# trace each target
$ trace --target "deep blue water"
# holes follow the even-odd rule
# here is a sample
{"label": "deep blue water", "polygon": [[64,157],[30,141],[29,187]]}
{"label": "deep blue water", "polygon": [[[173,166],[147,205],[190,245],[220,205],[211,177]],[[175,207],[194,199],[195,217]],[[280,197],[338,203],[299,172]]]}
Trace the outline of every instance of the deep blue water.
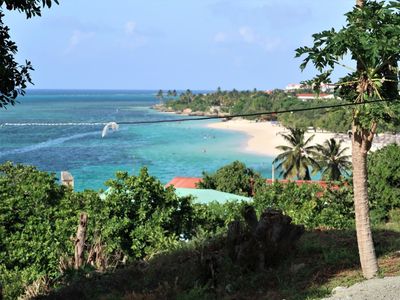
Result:
{"label": "deep blue water", "polygon": [[[35,165],[41,170],[58,173],[64,170],[70,171],[75,179],[76,190],[104,188],[104,183],[108,178],[113,178],[116,171],[125,170],[135,174],[142,166],[148,166],[151,175],[158,177],[164,184],[176,176],[201,176],[202,171],[214,171],[220,167],[237,159],[254,168],[265,176],[271,177],[271,158],[240,151],[247,138],[245,134],[223,131],[207,128],[206,124],[211,121],[192,121],[188,122],[136,125],[121,125],[119,131],[108,134],[105,138],[101,137],[102,125],[61,126],[0,126],[0,163],[10,160],[16,162]],[[140,121],[185,118],[181,116],[156,112],[149,107],[159,102],[155,97],[156,91],[129,91],[67,90],[31,90],[13,107],[0,111],[0,123],[15,123],[19,124],[36,123],[59,123]]]}

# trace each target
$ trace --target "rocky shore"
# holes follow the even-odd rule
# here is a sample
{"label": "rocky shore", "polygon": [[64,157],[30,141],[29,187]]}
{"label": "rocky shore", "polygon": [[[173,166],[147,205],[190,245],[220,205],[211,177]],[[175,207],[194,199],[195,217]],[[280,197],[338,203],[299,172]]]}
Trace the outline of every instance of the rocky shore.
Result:
{"label": "rocky shore", "polygon": [[213,116],[228,117],[229,113],[220,112],[218,109],[209,109],[211,110],[206,112],[202,111],[192,111],[192,109],[188,108],[187,108],[183,110],[175,110],[171,107],[166,107],[165,105],[161,104],[157,104],[150,107],[153,109],[162,112],[180,114],[178,115],[197,116],[208,116],[206,117]]}

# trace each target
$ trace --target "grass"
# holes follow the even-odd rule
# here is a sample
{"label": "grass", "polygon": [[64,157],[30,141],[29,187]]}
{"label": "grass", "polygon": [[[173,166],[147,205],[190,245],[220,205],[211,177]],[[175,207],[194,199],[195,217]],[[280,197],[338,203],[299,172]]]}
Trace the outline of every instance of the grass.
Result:
{"label": "grass", "polygon": [[[316,299],[327,296],[335,286],[348,286],[363,280],[360,270],[355,232],[351,230],[347,231],[329,230],[313,230],[305,233],[298,243],[295,251],[285,256],[281,262],[276,263],[274,267],[264,271],[244,270],[233,264],[227,256],[225,250],[224,237],[220,236],[204,241],[191,242],[183,245],[181,249],[157,256],[146,262],[138,262],[110,273],[92,273],[71,281],[66,279],[50,295],[41,298],[53,299],[179,299],[183,300],[198,299],[289,299],[297,300]],[[374,227],[374,240],[380,268],[380,276],[391,276],[400,275],[400,223],[390,223]]]}

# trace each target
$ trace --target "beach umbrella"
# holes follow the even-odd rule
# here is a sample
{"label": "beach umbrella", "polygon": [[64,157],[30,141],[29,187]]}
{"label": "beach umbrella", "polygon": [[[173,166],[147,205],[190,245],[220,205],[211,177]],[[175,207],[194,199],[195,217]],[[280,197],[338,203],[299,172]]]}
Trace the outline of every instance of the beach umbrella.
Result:
{"label": "beach umbrella", "polygon": [[110,122],[108,123],[104,126],[104,127],[102,131],[102,138],[104,138],[109,131],[117,131],[119,129],[119,125],[115,122]]}

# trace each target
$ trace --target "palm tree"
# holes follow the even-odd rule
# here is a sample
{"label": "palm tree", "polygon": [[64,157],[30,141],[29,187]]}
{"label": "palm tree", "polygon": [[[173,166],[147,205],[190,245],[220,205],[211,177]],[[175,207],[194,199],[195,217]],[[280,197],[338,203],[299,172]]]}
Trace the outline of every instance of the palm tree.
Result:
{"label": "palm tree", "polygon": [[164,98],[164,95],[163,90],[160,89],[157,93],[156,95],[156,99],[157,97],[160,101],[161,104]]}
{"label": "palm tree", "polygon": [[[367,154],[371,147],[373,138],[378,124],[374,121],[369,129],[364,127],[360,130],[353,112],[352,129],[352,152],[353,174],[354,201],[357,239],[361,266],[364,276],[368,279],[375,277],[378,272],[378,265],[372,235],[369,211],[368,200],[367,163]],[[362,59],[357,58],[357,72],[362,75],[366,69]],[[366,91],[365,84],[363,88],[363,80],[361,80],[357,87],[360,92],[362,103],[364,99],[363,95]],[[363,9],[366,3],[366,0],[356,0],[356,5],[359,9]]]}
{"label": "palm tree", "polygon": [[328,30],[313,35],[315,44],[311,47],[301,47],[297,49],[297,56],[307,55],[300,67],[304,69],[310,61],[321,72],[316,77],[316,82],[328,79],[336,67],[343,66],[343,57],[351,57],[356,63],[356,70],[340,80],[338,85],[345,85],[347,90],[341,98],[360,104],[372,99],[381,99],[385,101],[385,105],[375,106],[363,105],[352,108],[352,153],[355,220],[360,261],[364,277],[371,278],[378,274],[378,265],[373,242],[368,202],[367,159],[368,152],[371,148],[379,123],[390,123],[398,119],[394,100],[399,98],[398,87],[399,80],[398,65],[400,58],[399,46],[400,34],[398,27],[400,18],[398,1],[378,1],[356,0],[356,7],[347,14],[347,24],[340,31]]}
{"label": "palm tree", "polygon": [[281,133],[281,135],[291,146],[282,145],[275,148],[284,151],[275,158],[273,162],[274,163],[278,162],[277,169],[281,169],[280,175],[285,178],[292,178],[296,176],[298,180],[309,180],[311,179],[309,167],[311,166],[319,170],[319,166],[317,162],[314,158],[316,154],[316,146],[309,146],[309,144],[315,135],[310,136],[306,141],[304,135],[305,131],[303,129],[293,128],[289,128],[290,134],[285,134]]}
{"label": "palm tree", "polygon": [[342,148],[342,140],[337,141],[332,138],[325,141],[323,145],[317,145],[316,148],[319,153],[317,154],[316,158],[320,166],[320,170],[323,179],[335,181],[339,180],[343,173],[348,175],[348,170],[352,169],[350,161],[351,156],[343,154],[350,148],[346,147]]}

